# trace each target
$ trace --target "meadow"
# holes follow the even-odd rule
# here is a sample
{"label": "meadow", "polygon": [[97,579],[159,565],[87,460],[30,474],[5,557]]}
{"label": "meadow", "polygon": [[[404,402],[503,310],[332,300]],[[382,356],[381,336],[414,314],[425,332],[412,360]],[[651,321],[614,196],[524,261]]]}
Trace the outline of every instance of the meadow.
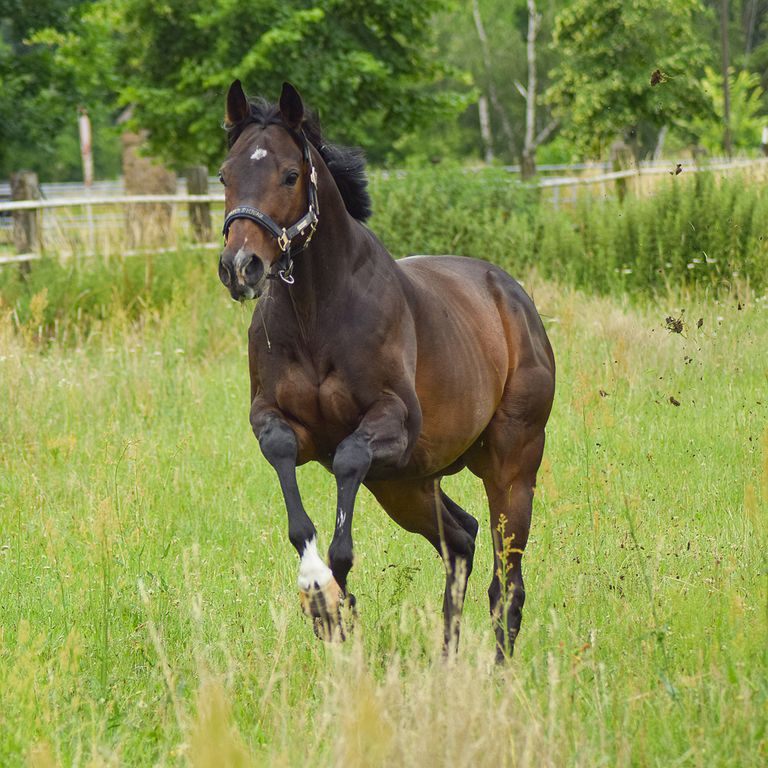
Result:
{"label": "meadow", "polygon": [[[142,286],[141,268],[127,264],[70,270],[38,264],[25,290],[6,278],[0,321],[0,765],[385,766],[761,766],[768,759],[768,303],[758,280],[668,284],[658,292],[628,292],[611,282],[586,293],[582,279],[564,280],[523,260],[514,270],[538,304],[558,359],[558,389],[536,496],[532,534],[524,561],[528,599],[514,659],[507,669],[495,669],[486,591],[491,573],[490,535],[481,485],[467,472],[446,480],[446,490],[481,522],[474,573],[469,583],[459,657],[445,662],[440,652],[443,567],[429,545],[393,525],[367,492],[361,492],[355,526],[356,562],[350,579],[360,612],[354,635],[344,646],[323,645],[298,609],[296,565],[277,481],[261,455],[248,423],[246,332],[252,307],[233,304],[216,278],[215,255],[190,251],[157,259],[151,280]],[[334,517],[334,483],[324,470],[309,465],[298,472],[305,501],[327,547]]]}

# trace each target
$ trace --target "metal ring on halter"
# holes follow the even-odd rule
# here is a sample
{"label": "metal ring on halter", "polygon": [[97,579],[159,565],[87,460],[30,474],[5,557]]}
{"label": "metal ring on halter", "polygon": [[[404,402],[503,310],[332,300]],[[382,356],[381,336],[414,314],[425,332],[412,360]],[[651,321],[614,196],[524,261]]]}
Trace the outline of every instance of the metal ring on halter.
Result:
{"label": "metal ring on halter", "polygon": [[293,270],[294,264],[292,260],[291,260],[287,268],[288,269],[282,269],[278,271],[278,275],[283,282],[289,285],[293,285],[295,283],[295,279],[293,276]]}

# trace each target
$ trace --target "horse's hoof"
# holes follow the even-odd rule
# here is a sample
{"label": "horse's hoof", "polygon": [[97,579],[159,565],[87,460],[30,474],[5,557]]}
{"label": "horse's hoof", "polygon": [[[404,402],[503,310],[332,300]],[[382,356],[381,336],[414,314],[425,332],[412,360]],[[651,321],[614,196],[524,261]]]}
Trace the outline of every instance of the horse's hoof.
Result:
{"label": "horse's hoof", "polygon": [[333,578],[325,587],[299,592],[300,602],[304,614],[313,620],[313,629],[317,637],[326,642],[344,642],[349,634],[353,629],[357,615],[355,595],[348,593],[344,593]]}
{"label": "horse's hoof", "polygon": [[342,618],[342,610],[344,603],[344,595],[336,580],[332,578],[324,587],[299,592],[300,603],[304,614],[313,620],[313,628],[317,637],[327,642],[340,642],[346,639]]}
{"label": "horse's hoof", "polygon": [[330,618],[326,619],[317,617],[313,621],[313,629],[317,638],[327,643],[343,643],[346,639],[346,632],[342,621],[339,616],[335,619]]}

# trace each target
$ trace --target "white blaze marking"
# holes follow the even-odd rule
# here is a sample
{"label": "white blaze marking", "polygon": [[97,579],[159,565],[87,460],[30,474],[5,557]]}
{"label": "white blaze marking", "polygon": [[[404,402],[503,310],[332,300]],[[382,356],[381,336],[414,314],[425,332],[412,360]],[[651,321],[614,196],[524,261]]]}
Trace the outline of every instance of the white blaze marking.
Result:
{"label": "white blaze marking", "polygon": [[332,572],[318,554],[316,536],[307,542],[301,557],[298,579],[298,585],[301,590],[306,592],[315,587],[323,588],[332,580]]}
{"label": "white blaze marking", "polygon": [[251,258],[251,254],[242,247],[236,252],[234,259],[234,265],[237,272],[239,272],[250,262]]}
{"label": "white blaze marking", "polygon": [[342,528],[346,519],[346,515],[342,508],[339,508],[337,515],[337,528]]}
{"label": "white blaze marking", "polygon": [[257,147],[253,154],[251,155],[251,159],[257,161],[263,158],[267,155],[267,151],[261,147]]}

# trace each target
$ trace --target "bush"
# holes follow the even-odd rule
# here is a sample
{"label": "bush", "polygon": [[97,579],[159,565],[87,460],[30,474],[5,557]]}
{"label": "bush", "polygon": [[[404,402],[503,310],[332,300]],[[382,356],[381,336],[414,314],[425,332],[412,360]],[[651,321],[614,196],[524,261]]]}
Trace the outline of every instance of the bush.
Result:
{"label": "bush", "polygon": [[[533,267],[542,275],[595,293],[665,293],[671,284],[730,291],[734,282],[748,282],[755,291],[768,290],[768,199],[761,186],[738,178],[718,181],[710,174],[664,179],[654,197],[598,200],[584,198],[573,207],[557,209],[540,200],[540,190],[519,184],[504,169],[494,168],[474,172],[456,167],[435,166],[394,174],[374,174],[371,181],[375,212],[371,226],[395,257],[416,253],[450,253],[487,259],[520,277]],[[129,321],[150,316],[172,301],[191,303],[219,289],[215,266],[216,256],[210,252],[185,251],[160,255],[148,262],[147,257],[62,263],[51,259],[34,263],[27,277],[13,267],[0,268],[0,305],[13,309],[16,324],[33,330],[37,338],[53,335],[60,340],[76,339],[117,313]]]}
{"label": "bush", "polygon": [[74,260],[62,264],[54,258],[33,262],[30,272],[26,274],[11,266],[0,267],[0,311],[11,308],[17,326],[35,326],[32,330],[42,338],[55,333],[59,341],[89,333],[97,324],[120,315],[127,321],[134,321],[164,307],[173,300],[198,293],[197,284],[209,278],[212,286],[216,281],[216,258],[210,252],[184,251],[159,255],[151,259],[144,257],[104,260],[100,259]]}
{"label": "bush", "polygon": [[658,292],[672,283],[730,289],[734,279],[749,281],[755,290],[768,288],[768,202],[762,184],[748,183],[743,177],[720,181],[705,173],[663,181],[654,197],[626,199],[622,205],[615,197],[602,200],[583,198],[574,207],[557,210],[537,200],[537,191],[522,187],[501,169],[472,173],[455,169],[426,169],[400,177],[378,178],[373,185],[375,215],[371,226],[397,257],[411,253],[449,253],[486,258],[519,275],[534,266],[541,274],[596,292]]}

